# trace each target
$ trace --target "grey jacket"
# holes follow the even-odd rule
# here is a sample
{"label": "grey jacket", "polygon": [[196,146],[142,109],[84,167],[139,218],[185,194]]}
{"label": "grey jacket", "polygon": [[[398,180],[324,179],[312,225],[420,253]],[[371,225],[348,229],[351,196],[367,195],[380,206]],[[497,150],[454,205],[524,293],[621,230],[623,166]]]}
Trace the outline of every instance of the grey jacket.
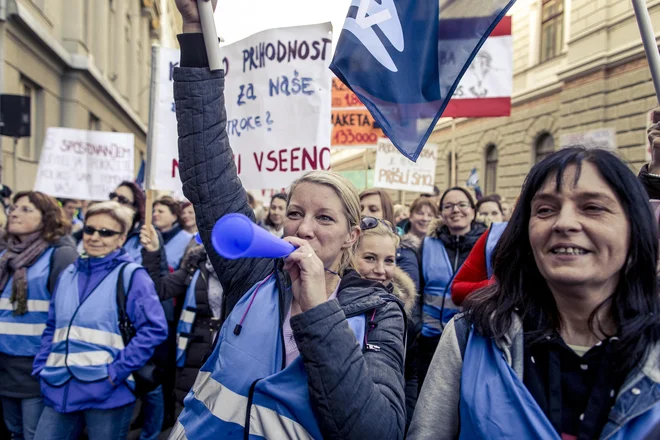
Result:
{"label": "grey jacket", "polygon": [[[362,439],[366,438],[403,439],[405,416],[403,369],[405,320],[401,301],[377,285],[349,274],[342,280],[337,300],[329,301],[291,319],[291,326],[308,375],[308,389],[319,426],[325,438]],[[174,92],[179,138],[179,167],[184,193],[194,206],[200,234],[226,295],[225,319],[243,294],[277,266],[269,259],[242,259],[230,261],[219,256],[211,246],[210,235],[216,221],[227,213],[241,213],[254,220],[254,215],[237,174],[226,132],[227,117],[224,102],[224,76],[222,71],[210,72],[208,68],[181,67],[174,70]],[[345,318],[374,310],[376,327],[368,335],[369,342],[380,349],[362,352]],[[277,269],[277,273],[283,298],[280,314],[285,316],[292,299],[286,274]]]}
{"label": "grey jacket", "polygon": [[[458,439],[460,431],[459,405],[460,401],[460,388],[463,358],[469,327],[464,314],[459,314],[450,321],[443,332],[418,400],[412,423],[408,435],[408,439]],[[655,390],[660,382],[660,344],[652,348],[642,368],[634,370],[626,379],[620,389],[613,408],[620,406],[626,408],[626,412],[612,410],[600,438],[604,440],[611,438],[628,422],[660,401],[660,393]],[[506,361],[520,378],[523,378],[524,352],[524,344],[522,322],[518,316],[514,315],[513,323],[505,338],[497,343]]]}

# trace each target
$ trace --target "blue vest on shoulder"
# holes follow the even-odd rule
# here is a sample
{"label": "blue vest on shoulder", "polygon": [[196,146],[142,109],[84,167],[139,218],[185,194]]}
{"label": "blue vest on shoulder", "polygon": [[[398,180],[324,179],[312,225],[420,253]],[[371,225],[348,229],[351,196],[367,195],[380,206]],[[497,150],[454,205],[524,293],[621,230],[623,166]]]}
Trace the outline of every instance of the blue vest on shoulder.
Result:
{"label": "blue vest on shoulder", "polygon": [[178,269],[186,249],[193,237],[193,235],[183,229],[165,244],[165,248],[167,256],[168,266],[175,270]]}
{"label": "blue vest on shoulder", "polygon": [[141,251],[143,248],[138,235],[134,235],[125,242],[123,248],[129,256],[134,262],[138,264],[142,264],[142,256]]}
{"label": "blue vest on shoulder", "polygon": [[509,222],[498,222],[491,224],[489,229],[486,243],[485,252],[488,278],[490,279],[493,274],[492,260],[493,256],[493,252],[499,240],[507,226]]}
{"label": "blue vest on shoulder", "polygon": [[[483,438],[496,439],[528,439],[561,440],[559,435],[522,381],[506,362],[501,351],[492,339],[485,338],[473,329],[471,329],[464,357],[462,372],[459,410],[460,414],[460,440],[469,440]],[[622,426],[616,427],[610,426],[612,417],[601,434],[601,438],[606,437],[616,430],[609,440],[642,439],[660,420],[660,402],[656,404],[630,419]],[[611,413],[634,414],[637,409],[617,398]],[[655,388],[660,389],[660,384],[654,384]]]}
{"label": "blue vest on shoulder", "polygon": [[[184,402],[185,408],[169,439],[244,439],[246,417],[249,421],[249,438],[254,439],[284,439],[288,438],[305,439],[322,439],[321,433],[311,407],[307,382],[307,374],[300,356],[284,369],[281,368],[285,354],[282,344],[279,317],[279,295],[275,277],[273,274],[256,285],[239,301],[221,329],[216,346],[212,354],[200,371],[193,387]],[[366,315],[361,315],[347,319],[359,343],[363,344],[366,325]],[[239,335],[234,334],[234,329],[245,315]]]}
{"label": "blue vest on shoulder", "polygon": [[454,275],[451,263],[442,240],[426,237],[423,242],[422,269],[425,285],[423,295],[423,313],[422,335],[432,337],[440,335],[445,325],[450,321],[452,317],[460,311],[460,307],[453,303],[449,287]]}
{"label": "blue vest on shoulder", "polygon": [[[49,385],[60,386],[69,381],[72,377],[82,382],[94,382],[108,377],[108,367],[125,347],[118,324],[117,287],[118,277],[122,264],[109,273],[83,302],[79,301],[78,272],[72,264],[61,275],[55,297],[55,330],[52,341],[51,350],[41,376]],[[134,263],[127,263],[124,271],[123,282],[127,294],[133,272],[142,266]],[[132,375],[127,380],[127,385],[134,389],[134,381]]]}
{"label": "blue vest on shoulder", "polygon": [[185,365],[186,355],[190,337],[196,316],[196,300],[195,293],[196,287],[201,271],[198,269],[194,274],[190,283],[187,289],[185,300],[179,321],[177,327],[177,340],[176,363],[177,367],[182,367]]}
{"label": "blue vest on shoulder", "polygon": [[48,279],[50,275],[50,260],[54,250],[52,247],[47,249],[27,271],[27,281],[28,285],[27,292],[27,313],[19,316],[14,315],[14,306],[10,301],[14,276],[10,277],[4,289],[0,295],[0,352],[13,356],[36,356],[40,349],[41,336],[45,328],[47,320],[51,294],[48,290]]}

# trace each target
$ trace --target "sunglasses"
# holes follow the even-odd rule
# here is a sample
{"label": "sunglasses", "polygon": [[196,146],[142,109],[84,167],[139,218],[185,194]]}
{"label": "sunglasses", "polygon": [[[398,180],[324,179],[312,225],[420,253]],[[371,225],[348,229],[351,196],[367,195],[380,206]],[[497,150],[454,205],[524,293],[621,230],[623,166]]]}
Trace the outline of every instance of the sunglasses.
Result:
{"label": "sunglasses", "polygon": [[125,197],[114,192],[113,192],[109,194],[109,199],[112,200],[117,199],[118,203],[128,206],[133,206],[133,204],[130,200]]}
{"label": "sunglasses", "polygon": [[83,234],[91,236],[95,234],[94,233],[98,232],[99,236],[105,238],[113,237],[113,236],[122,234],[121,233],[121,232],[116,231],[107,229],[97,229],[90,226],[84,226],[83,230]]}
{"label": "sunglasses", "polygon": [[363,231],[376,228],[379,222],[386,226],[391,232],[395,233],[393,225],[388,221],[383,219],[379,219],[375,217],[366,216],[361,219],[360,227]]}

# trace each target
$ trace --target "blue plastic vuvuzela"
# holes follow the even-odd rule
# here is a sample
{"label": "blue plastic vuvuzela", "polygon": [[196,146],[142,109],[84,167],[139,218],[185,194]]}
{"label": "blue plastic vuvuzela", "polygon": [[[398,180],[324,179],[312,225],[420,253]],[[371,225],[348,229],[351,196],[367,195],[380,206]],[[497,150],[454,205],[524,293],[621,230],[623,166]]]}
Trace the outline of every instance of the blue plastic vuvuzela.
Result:
{"label": "blue plastic vuvuzela", "polygon": [[293,245],[275,236],[253,222],[247,217],[241,214],[228,214],[219,219],[213,228],[211,239],[214,249],[223,257],[228,259],[251,258],[279,258],[286,257],[296,249]]}

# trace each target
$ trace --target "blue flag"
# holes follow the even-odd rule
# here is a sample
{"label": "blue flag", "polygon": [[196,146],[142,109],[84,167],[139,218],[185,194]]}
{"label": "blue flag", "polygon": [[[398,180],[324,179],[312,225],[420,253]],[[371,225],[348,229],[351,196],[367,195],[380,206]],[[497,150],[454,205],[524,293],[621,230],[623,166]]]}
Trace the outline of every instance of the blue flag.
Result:
{"label": "blue flag", "polygon": [[140,188],[144,189],[145,171],[145,161],[146,160],[142,159],[141,163],[135,182]]}
{"label": "blue flag", "polygon": [[466,187],[474,189],[477,200],[481,199],[483,195],[479,185],[479,174],[476,168],[473,168],[466,182]]}
{"label": "blue flag", "polygon": [[364,103],[384,132],[403,155],[412,160],[416,160],[464,74],[487,37],[516,0],[352,0],[346,20],[330,68]]}

